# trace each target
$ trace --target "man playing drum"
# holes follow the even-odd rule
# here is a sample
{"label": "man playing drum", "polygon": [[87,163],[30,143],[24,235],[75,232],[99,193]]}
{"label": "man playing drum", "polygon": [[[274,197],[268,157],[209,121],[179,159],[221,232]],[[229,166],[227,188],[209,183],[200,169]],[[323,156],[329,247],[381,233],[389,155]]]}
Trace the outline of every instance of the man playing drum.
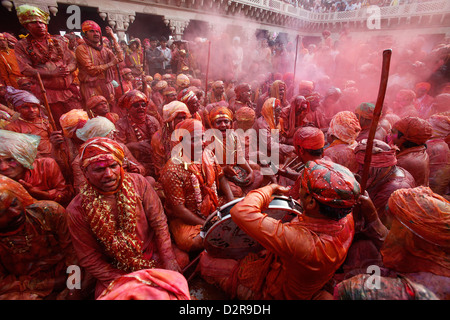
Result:
{"label": "man playing drum", "polygon": [[234,299],[320,299],[331,298],[331,294],[323,289],[345,259],[354,235],[354,224],[352,214],[353,207],[360,199],[360,186],[348,169],[340,165],[322,159],[307,162],[301,176],[302,186],[299,197],[303,207],[303,214],[284,224],[282,222],[268,216],[264,212],[275,193],[286,193],[288,189],[274,184],[253,191],[231,209],[231,216],[235,223],[246,233],[261,244],[266,249],[256,253],[249,253],[241,260],[215,258],[204,251],[200,259],[200,268],[203,279],[219,286]]}

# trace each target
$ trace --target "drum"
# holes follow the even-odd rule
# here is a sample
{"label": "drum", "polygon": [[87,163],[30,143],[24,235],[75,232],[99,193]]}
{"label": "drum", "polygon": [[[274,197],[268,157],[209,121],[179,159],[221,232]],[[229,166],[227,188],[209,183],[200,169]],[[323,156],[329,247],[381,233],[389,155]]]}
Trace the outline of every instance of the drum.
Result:
{"label": "drum", "polygon": [[[219,208],[207,218],[201,230],[200,235],[203,239],[205,251],[212,256],[218,258],[223,258],[240,259],[251,252],[257,252],[263,249],[262,245],[248,235],[237,226],[232,219],[230,213],[231,209],[244,198],[240,198],[232,201]],[[301,214],[301,205],[290,197],[280,196],[274,196],[268,208],[262,212],[270,217],[279,220],[283,223],[289,222],[297,215]]]}

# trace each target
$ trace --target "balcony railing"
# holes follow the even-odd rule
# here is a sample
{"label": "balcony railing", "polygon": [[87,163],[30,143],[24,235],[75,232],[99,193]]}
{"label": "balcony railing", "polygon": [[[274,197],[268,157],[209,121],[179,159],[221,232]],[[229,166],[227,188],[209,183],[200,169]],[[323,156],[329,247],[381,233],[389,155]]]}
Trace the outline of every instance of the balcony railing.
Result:
{"label": "balcony railing", "polygon": [[[307,22],[315,23],[326,22],[342,22],[364,20],[370,15],[367,10],[367,6],[357,10],[337,12],[321,13],[309,11],[296,7],[284,2],[275,0],[233,0],[233,2],[268,10],[294,18],[298,18]],[[380,14],[383,19],[410,17],[413,16],[425,16],[450,13],[450,0],[437,0],[435,1],[419,2],[395,6],[380,7]]]}

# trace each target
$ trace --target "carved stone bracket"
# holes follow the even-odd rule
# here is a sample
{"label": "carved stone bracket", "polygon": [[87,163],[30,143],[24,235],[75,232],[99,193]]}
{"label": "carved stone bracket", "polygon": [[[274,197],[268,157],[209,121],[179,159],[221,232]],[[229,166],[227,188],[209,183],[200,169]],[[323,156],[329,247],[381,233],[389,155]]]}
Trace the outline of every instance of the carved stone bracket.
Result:
{"label": "carved stone bracket", "polygon": [[11,1],[6,0],[2,0],[1,3],[8,11],[12,11],[13,6],[14,7],[18,7],[25,4],[31,5],[39,8],[49,13],[55,17],[58,11],[58,5],[56,0],[9,0]]}
{"label": "carved stone bracket", "polygon": [[107,21],[109,25],[117,34],[119,40],[123,40],[125,38],[125,34],[130,24],[134,22],[135,18],[135,12],[126,12],[122,11],[120,12],[112,10],[98,8],[99,15],[102,19]]}
{"label": "carved stone bracket", "polygon": [[181,40],[181,38],[183,34],[185,29],[189,24],[189,20],[167,17],[165,16],[163,19],[164,23],[170,28],[172,35],[176,40]]}

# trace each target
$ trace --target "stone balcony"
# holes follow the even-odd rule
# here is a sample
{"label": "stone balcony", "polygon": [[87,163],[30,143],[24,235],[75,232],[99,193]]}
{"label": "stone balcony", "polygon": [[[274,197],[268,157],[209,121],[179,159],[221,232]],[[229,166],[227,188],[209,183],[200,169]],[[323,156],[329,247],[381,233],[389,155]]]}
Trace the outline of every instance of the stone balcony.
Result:
{"label": "stone balcony", "polygon": [[[94,2],[90,0],[13,0],[1,2],[6,7],[17,6],[24,3],[33,4],[52,12],[57,12],[58,3],[71,4],[98,8],[99,15],[104,19],[122,36],[133,21],[136,13],[150,14],[160,16],[176,38],[181,38],[185,29],[191,20],[199,20],[208,22],[212,29],[223,23],[238,25],[248,32],[258,29],[265,29],[269,31],[284,32],[293,35],[319,35],[322,30],[326,29],[337,32],[344,27],[357,32],[366,32],[371,30],[368,21],[375,13],[368,7],[364,7],[358,10],[328,13],[320,13],[308,11],[279,0],[99,0]],[[381,7],[376,7],[377,11],[379,27],[383,33],[398,29],[433,29],[450,36],[450,0],[435,0],[433,1],[418,1],[414,3],[397,6]],[[215,17],[220,17],[220,21]]]}

